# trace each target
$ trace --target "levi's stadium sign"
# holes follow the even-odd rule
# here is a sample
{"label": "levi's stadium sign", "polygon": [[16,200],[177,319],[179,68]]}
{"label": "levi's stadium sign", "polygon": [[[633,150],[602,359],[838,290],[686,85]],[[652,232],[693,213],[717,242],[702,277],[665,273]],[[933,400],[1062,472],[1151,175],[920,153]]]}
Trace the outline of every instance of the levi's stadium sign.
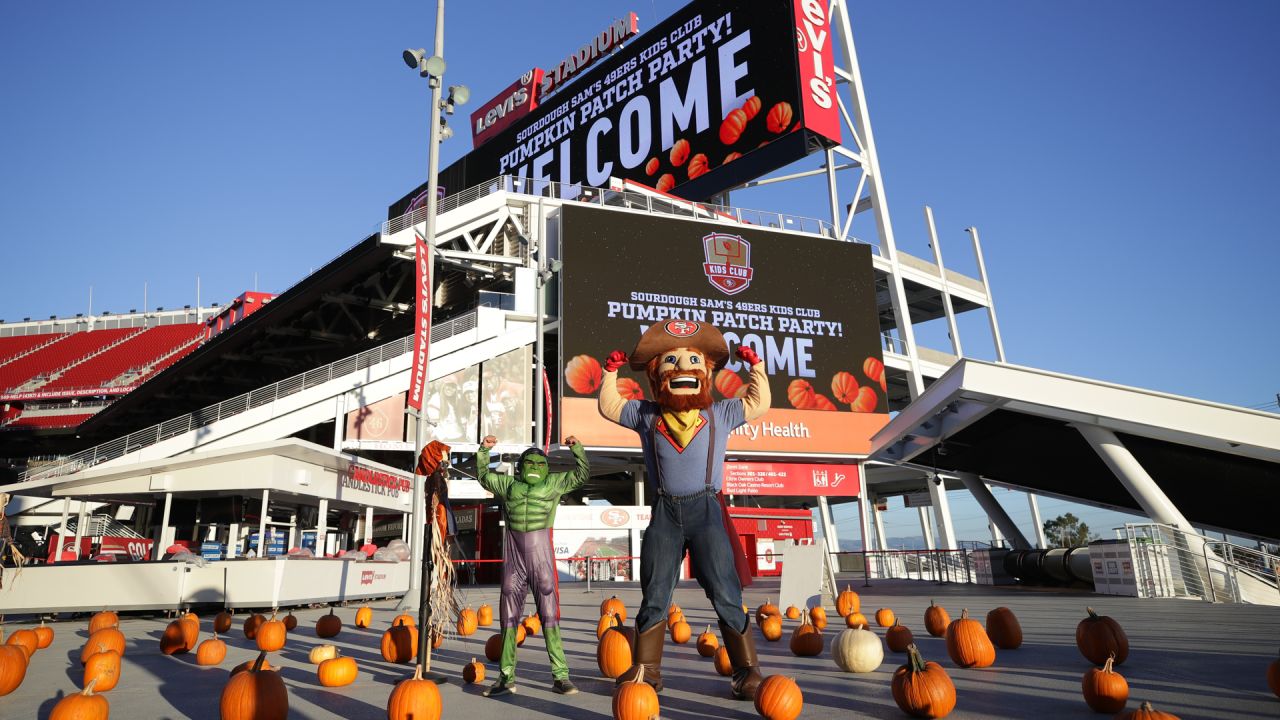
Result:
{"label": "levi's stadium sign", "polygon": [[[604,187],[612,176],[635,181],[690,199],[702,200],[794,162],[813,151],[840,142],[840,122],[835,100],[833,41],[826,3],[821,0],[695,0],[611,55],[602,58],[533,109],[441,172],[440,184],[456,192],[506,174],[527,178],[540,193],[539,183],[560,182],[563,197],[576,197],[582,186]],[[402,216],[421,187],[390,206],[390,217]]]}

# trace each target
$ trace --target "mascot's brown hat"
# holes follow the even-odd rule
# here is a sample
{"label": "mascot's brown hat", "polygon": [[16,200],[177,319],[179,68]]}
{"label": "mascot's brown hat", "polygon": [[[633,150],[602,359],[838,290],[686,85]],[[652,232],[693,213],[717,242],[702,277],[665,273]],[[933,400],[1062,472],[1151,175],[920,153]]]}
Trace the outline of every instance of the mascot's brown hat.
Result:
{"label": "mascot's brown hat", "polygon": [[642,336],[629,358],[631,370],[644,371],[649,361],[660,353],[679,348],[692,348],[700,351],[711,361],[717,365],[723,362],[729,355],[727,344],[721,332],[716,328],[706,323],[684,320],[672,320],[651,325]]}

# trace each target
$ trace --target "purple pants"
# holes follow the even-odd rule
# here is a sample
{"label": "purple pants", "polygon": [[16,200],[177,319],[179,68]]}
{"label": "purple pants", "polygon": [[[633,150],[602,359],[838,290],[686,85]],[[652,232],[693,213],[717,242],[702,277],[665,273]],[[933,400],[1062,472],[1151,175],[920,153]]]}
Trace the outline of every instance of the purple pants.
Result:
{"label": "purple pants", "polygon": [[504,557],[500,612],[502,628],[514,627],[520,624],[526,595],[531,587],[538,614],[544,626],[558,626],[559,616],[557,574],[550,529],[522,532],[506,529],[504,541]]}

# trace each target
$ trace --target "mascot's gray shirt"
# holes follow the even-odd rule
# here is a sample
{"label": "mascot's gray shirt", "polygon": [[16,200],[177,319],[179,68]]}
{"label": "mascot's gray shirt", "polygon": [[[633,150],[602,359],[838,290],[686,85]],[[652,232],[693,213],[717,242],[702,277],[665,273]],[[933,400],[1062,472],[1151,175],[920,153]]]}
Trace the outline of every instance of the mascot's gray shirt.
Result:
{"label": "mascot's gray shirt", "polygon": [[[710,408],[699,411],[699,424],[687,446],[680,448],[673,435],[667,432],[658,403],[645,400],[628,400],[622,408],[618,422],[623,426],[635,431],[640,435],[647,470],[648,482],[674,496],[688,495],[703,491],[706,483],[708,444],[714,458],[711,483],[718,492],[722,487],[723,459],[729,434],[735,429],[746,423],[743,401],[739,398],[715,401]],[[715,438],[711,437],[709,413],[715,413]]]}

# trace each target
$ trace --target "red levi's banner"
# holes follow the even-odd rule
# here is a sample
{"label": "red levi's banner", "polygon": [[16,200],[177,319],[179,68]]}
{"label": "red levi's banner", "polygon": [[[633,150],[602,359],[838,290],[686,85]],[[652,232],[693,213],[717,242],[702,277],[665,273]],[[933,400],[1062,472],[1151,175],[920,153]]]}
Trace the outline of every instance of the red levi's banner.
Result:
{"label": "red levi's banner", "polygon": [[471,114],[471,124],[473,132],[473,149],[480,146],[538,107],[538,90],[543,81],[544,71],[538,67],[527,72],[519,79],[477,110]]}
{"label": "red levi's banner", "polygon": [[803,110],[803,121],[806,128],[836,143],[840,142],[841,133],[839,112],[836,105],[833,42],[827,3],[823,0],[795,0],[793,4]]}
{"label": "red levi's banner", "polygon": [[414,354],[407,401],[407,405],[421,413],[427,384],[427,379],[432,312],[432,260],[430,249],[421,237],[415,233],[416,247],[415,261],[417,286],[416,297]]}
{"label": "red levi's banner", "polygon": [[731,495],[829,496],[859,496],[861,483],[861,470],[859,465],[786,463],[726,462],[724,466],[723,493]]}

